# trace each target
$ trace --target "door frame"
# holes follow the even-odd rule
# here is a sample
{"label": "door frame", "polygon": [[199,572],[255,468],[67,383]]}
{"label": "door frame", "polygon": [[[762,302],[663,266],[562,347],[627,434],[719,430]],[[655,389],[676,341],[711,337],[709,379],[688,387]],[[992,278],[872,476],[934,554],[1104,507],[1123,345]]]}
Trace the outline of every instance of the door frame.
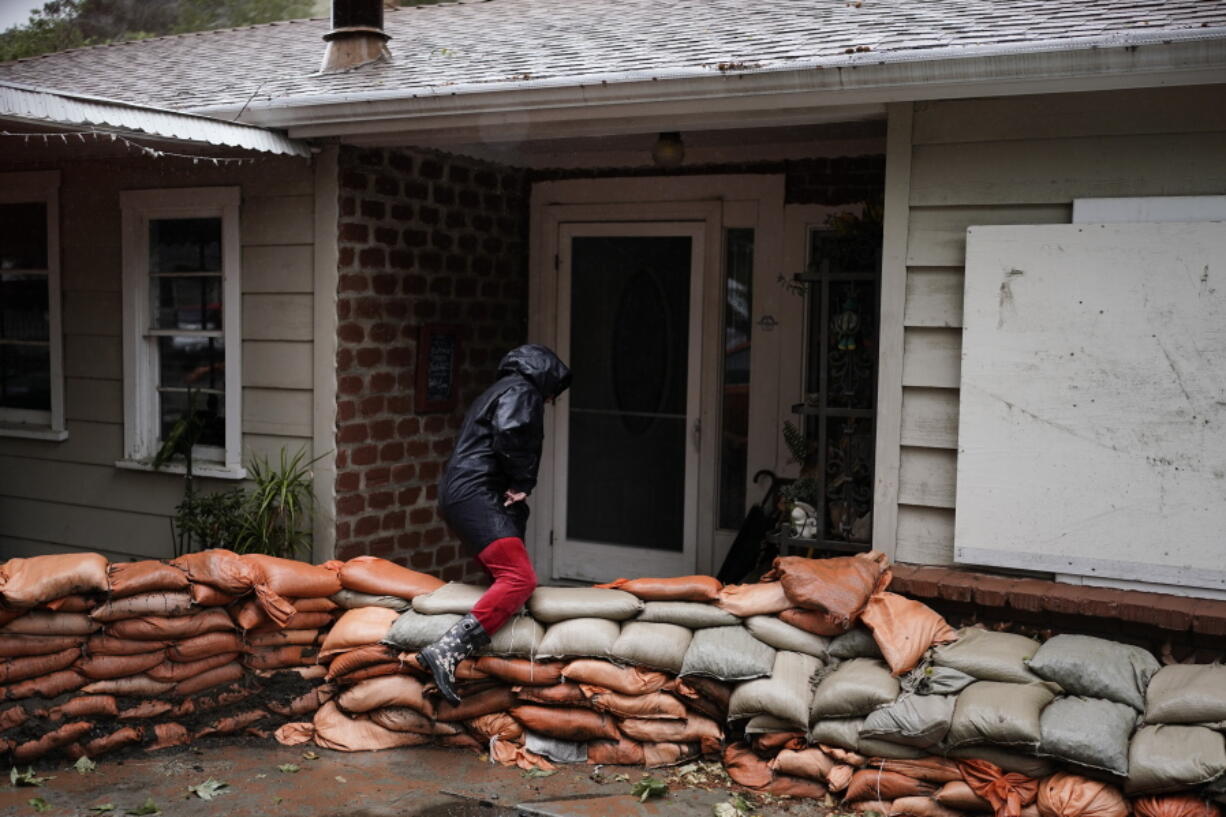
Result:
{"label": "door frame", "polygon": [[[747,482],[758,468],[777,468],[773,436],[776,432],[779,363],[778,331],[760,331],[759,316],[772,314],[776,307],[775,284],[782,252],[784,177],[776,174],[732,175],[569,180],[537,183],[532,187],[529,286],[529,341],[554,346],[557,342],[559,242],[559,226],[573,222],[702,222],[705,226],[701,327],[702,340],[699,417],[701,428],[697,488],[697,546],[689,563],[695,572],[710,573],[716,569],[732,537],[716,531],[716,494],[718,486],[720,360],[722,323],[723,230],[728,227],[755,227],[753,335],[751,371],[750,447]],[[556,407],[547,410],[541,470],[528,529],[528,549],[539,575],[551,581],[554,575],[553,540],[556,451],[554,425]],[[747,501],[756,499],[751,483]]]}

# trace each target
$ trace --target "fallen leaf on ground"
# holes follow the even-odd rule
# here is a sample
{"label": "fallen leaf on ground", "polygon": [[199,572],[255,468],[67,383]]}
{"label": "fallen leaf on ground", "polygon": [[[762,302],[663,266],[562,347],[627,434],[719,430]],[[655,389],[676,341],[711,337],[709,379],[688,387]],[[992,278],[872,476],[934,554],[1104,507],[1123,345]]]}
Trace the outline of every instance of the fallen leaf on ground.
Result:
{"label": "fallen leaf on ground", "polygon": [[668,785],[663,781],[650,776],[646,776],[632,787],[631,794],[638,797],[641,802],[646,802],[649,798],[662,797],[668,792]]}
{"label": "fallen leaf on ground", "polygon": [[40,797],[36,797],[28,800],[29,805],[33,807],[36,812],[44,812],[49,811],[52,807],[47,801]]}
{"label": "fallen leaf on ground", "polygon": [[126,815],[133,815],[136,817],[143,817],[146,815],[155,815],[160,813],[160,810],[151,797],[149,797],[142,806],[125,811]]}
{"label": "fallen leaf on ground", "polygon": [[95,772],[97,768],[97,764],[88,757],[83,755],[83,756],[79,758],[73,767],[78,773],[82,775]]}
{"label": "fallen leaf on ground", "polygon": [[288,763],[286,764],[282,764],[277,767],[281,772],[290,774],[300,772],[300,768],[297,764]]}
{"label": "fallen leaf on ground", "polygon": [[45,782],[54,778],[54,776],[41,776],[37,775],[31,766],[24,773],[19,771],[16,767],[11,767],[10,778],[13,786],[42,786]]}
{"label": "fallen leaf on ground", "polygon": [[314,760],[319,759],[319,755],[313,751],[307,751],[302,754],[302,758],[309,760]]}
{"label": "fallen leaf on ground", "polygon": [[113,812],[116,808],[113,803],[106,803],[88,808],[88,811],[99,813]]}
{"label": "fallen leaf on ground", "polygon": [[535,768],[526,771],[522,774],[526,778],[541,778],[550,776],[556,773],[557,769],[551,770],[546,770]]}
{"label": "fallen leaf on ground", "polygon": [[338,782],[343,784],[348,782],[346,778],[342,776],[338,775],[333,778]]}
{"label": "fallen leaf on ground", "polygon": [[225,782],[210,778],[199,785],[187,787],[189,792],[197,795],[200,799],[210,801],[229,787]]}

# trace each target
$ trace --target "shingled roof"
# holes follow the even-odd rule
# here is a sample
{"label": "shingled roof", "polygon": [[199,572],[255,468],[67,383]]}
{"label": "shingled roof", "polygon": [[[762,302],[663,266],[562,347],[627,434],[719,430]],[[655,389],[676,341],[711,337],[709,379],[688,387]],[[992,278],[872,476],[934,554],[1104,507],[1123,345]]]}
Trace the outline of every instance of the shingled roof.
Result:
{"label": "shingled roof", "polygon": [[542,87],[830,67],[1052,50],[1086,49],[1167,41],[1226,38],[1226,2],[1211,0],[485,0],[389,10],[385,18],[393,62],[326,76],[317,75],[328,20],[295,21],[97,46],[0,64],[0,80],[186,110],[251,108],[317,97],[335,98],[381,92],[391,96],[422,96],[538,86]]}

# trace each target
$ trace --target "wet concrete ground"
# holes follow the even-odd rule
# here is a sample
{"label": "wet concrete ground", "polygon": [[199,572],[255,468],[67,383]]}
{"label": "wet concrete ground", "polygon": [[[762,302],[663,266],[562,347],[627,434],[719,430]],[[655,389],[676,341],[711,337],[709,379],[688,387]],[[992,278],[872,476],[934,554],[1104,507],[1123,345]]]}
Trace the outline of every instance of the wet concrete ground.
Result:
{"label": "wet concrete ground", "polygon": [[[469,751],[422,748],[346,754],[308,746],[286,747],[269,740],[204,741],[197,749],[177,749],[99,759],[96,772],[81,775],[67,762],[35,765],[37,773],[54,777],[39,787],[10,787],[7,774],[0,778],[0,814],[90,817],[122,817],[141,808],[150,798],[165,817],[517,817],[559,817],[712,815],[714,805],[728,801],[734,792],[726,788],[694,788],[673,782],[666,797],[641,803],[628,792],[645,770],[622,767],[603,767],[602,782],[594,779],[591,765],[562,766],[549,777],[528,777],[523,771],[490,765]],[[824,812],[813,801],[765,801],[751,796],[761,817],[796,817]],[[227,783],[227,788],[209,802],[187,791],[211,778]],[[278,770],[285,763],[299,766],[297,773]],[[655,770],[653,776],[667,779],[670,770]],[[41,798],[47,808],[30,804],[31,798]],[[626,773],[630,781],[612,779]],[[303,757],[312,751],[318,758]]]}

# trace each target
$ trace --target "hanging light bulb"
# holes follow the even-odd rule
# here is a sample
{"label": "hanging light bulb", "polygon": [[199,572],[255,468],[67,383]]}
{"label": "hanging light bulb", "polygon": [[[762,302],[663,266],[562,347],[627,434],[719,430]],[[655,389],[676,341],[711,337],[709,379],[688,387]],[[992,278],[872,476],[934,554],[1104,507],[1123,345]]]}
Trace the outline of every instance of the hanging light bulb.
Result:
{"label": "hanging light bulb", "polygon": [[670,168],[680,166],[684,160],[685,148],[679,132],[660,132],[652,150],[652,158],[655,165],[659,167]]}

